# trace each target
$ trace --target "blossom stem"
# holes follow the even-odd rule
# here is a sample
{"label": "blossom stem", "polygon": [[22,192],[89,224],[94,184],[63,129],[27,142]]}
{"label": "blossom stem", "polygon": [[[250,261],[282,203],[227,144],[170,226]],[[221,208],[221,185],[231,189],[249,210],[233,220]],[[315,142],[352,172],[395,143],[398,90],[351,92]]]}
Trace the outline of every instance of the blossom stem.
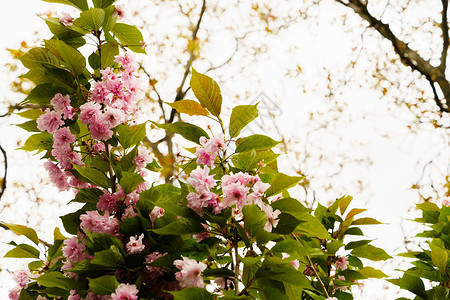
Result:
{"label": "blossom stem", "polygon": [[111,163],[111,159],[110,154],[109,145],[106,145],[105,149],[105,153],[107,157],[108,171],[109,171],[110,181],[112,193],[114,193],[116,192],[115,179],[114,174]]}
{"label": "blossom stem", "polygon": [[238,296],[239,294],[239,287],[238,289],[239,283],[239,278],[238,280],[239,272],[239,263],[240,265],[238,250],[238,242],[236,224],[236,222],[233,218],[233,222],[234,226],[233,228],[234,246],[234,251],[235,259],[234,272],[235,274],[234,279],[235,291],[235,295]]}

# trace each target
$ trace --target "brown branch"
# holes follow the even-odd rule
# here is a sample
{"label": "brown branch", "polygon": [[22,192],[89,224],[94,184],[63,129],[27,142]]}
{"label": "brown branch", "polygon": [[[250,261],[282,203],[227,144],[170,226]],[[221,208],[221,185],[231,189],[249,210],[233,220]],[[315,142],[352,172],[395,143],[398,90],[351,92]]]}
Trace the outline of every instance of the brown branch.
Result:
{"label": "brown branch", "polygon": [[6,191],[7,184],[6,186],[7,180],[7,169],[8,167],[7,154],[3,147],[0,144],[0,151],[1,151],[4,158],[4,175],[3,180],[1,185],[0,198],[0,200],[4,193],[5,189]]}
{"label": "brown branch", "polygon": [[449,29],[447,13],[448,13],[448,0],[442,0],[442,20],[441,24],[443,43],[443,47],[441,56],[441,60],[439,68],[440,68],[441,72],[445,72],[447,56],[449,44]]}
{"label": "brown branch", "polygon": [[[190,56],[185,66],[185,71],[182,79],[180,84],[177,89],[177,93],[175,97],[174,102],[182,100],[185,96],[188,90],[189,89],[183,90],[183,88],[186,80],[190,72],[191,66],[196,57],[195,56],[193,48],[190,52]],[[205,11],[206,9],[206,0],[203,0],[203,1],[200,13],[199,18],[196,25],[193,30],[192,34],[191,41],[195,41],[197,38],[198,31]],[[176,114],[176,110],[172,108],[169,120],[166,122],[171,123],[172,123],[174,119]]]}
{"label": "brown branch", "polygon": [[[441,112],[450,112],[450,83],[446,78],[445,73],[441,70],[441,66],[435,67],[430,64],[430,62],[422,58],[417,52],[412,49],[404,42],[398,38],[391,30],[388,24],[383,23],[378,19],[371,15],[367,8],[367,4],[362,2],[361,0],[350,0],[346,1],[342,0],[337,0],[335,1],[351,9],[363,19],[367,21],[370,27],[374,28],[381,35],[392,43],[395,51],[399,56],[402,62],[416,71],[425,76],[429,81],[431,80],[430,84],[435,88],[434,83],[437,83],[441,90],[444,96],[443,100],[439,99],[437,91],[434,96],[434,100],[439,108]],[[446,14],[442,17],[446,19]],[[443,0],[443,2],[447,2],[447,0]]]}

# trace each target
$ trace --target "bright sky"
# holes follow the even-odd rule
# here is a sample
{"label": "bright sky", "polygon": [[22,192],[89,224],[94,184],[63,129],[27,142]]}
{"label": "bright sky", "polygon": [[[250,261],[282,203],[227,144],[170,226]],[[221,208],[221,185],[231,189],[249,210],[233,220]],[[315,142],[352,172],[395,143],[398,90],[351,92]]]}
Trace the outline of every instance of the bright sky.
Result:
{"label": "bright sky", "polygon": [[[436,145],[442,145],[441,136],[432,130],[421,131],[416,135],[410,134],[406,127],[410,117],[401,110],[388,111],[377,93],[365,90],[348,90],[342,95],[351,107],[350,115],[354,116],[355,122],[346,125],[336,124],[334,129],[345,136],[345,142],[363,142],[367,145],[358,150],[369,155],[373,161],[373,165],[366,169],[349,168],[345,170],[350,177],[356,174],[365,180],[370,189],[368,193],[371,199],[362,199],[358,197],[358,191],[348,190],[347,193],[355,197],[354,207],[362,207],[369,200],[366,207],[368,211],[365,216],[375,217],[387,225],[363,228],[368,236],[375,239],[374,244],[383,248],[391,254],[400,252],[403,237],[400,225],[403,219],[412,217],[407,210],[418,200],[416,193],[408,188],[417,178],[417,173],[420,169],[416,165],[417,161],[426,161],[434,157],[432,151],[449,151],[445,148],[430,149]],[[16,48],[22,40],[33,40],[36,29],[41,39],[45,23],[36,16],[36,12],[44,12],[49,9],[50,4],[34,0],[21,0],[19,1],[8,1],[6,8],[0,10],[0,53],[0,65],[5,62],[5,47]],[[326,44],[332,39],[339,39],[339,34],[330,24],[322,23],[319,37],[303,34],[304,42],[310,47],[303,47],[300,54],[304,62],[303,68],[313,75],[323,63],[339,66],[341,57],[349,52],[344,43],[339,43],[340,47],[332,49]],[[281,114],[280,129],[284,132],[299,132],[298,128],[307,127],[306,112],[321,106],[320,100],[310,101],[315,97],[310,95],[299,95],[299,91],[293,90],[286,83],[283,95],[276,98]],[[0,120],[0,143],[10,151],[15,148],[14,141],[20,131],[15,130]],[[379,281],[375,283],[367,283],[364,296],[356,299],[387,299],[392,290],[385,293],[381,292],[386,283]],[[6,272],[0,272],[0,298],[5,299],[7,290],[14,285]],[[287,62],[278,56],[265,66],[267,73],[278,73],[278,66]],[[5,71],[0,71],[0,97],[11,96],[8,90],[9,78],[3,79]],[[10,260],[1,259],[0,267],[4,270],[14,270]],[[321,137],[330,138],[330,147],[337,147],[332,138],[333,132],[327,132]],[[345,176],[337,176],[336,183],[345,185]],[[11,176],[16,176],[18,171],[13,169],[16,165],[11,162]],[[45,220],[49,226],[49,231],[53,231],[52,220]],[[11,216],[4,216],[0,214],[0,220],[11,220]],[[383,270],[393,276],[392,266]],[[387,133],[394,138],[386,139],[380,135]],[[332,199],[321,199],[321,203],[325,204]],[[9,242],[2,237],[1,242]],[[6,250],[1,248],[0,255]],[[358,118],[364,114],[365,118]],[[323,57],[327,58],[324,63]]]}

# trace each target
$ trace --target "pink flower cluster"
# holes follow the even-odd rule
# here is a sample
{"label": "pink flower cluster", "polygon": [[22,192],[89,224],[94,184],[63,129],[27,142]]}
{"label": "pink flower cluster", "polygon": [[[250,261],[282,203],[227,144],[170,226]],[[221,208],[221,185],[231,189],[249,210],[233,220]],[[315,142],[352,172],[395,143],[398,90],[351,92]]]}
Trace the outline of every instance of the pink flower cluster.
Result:
{"label": "pink flower cluster", "polygon": [[86,214],[82,214],[80,217],[81,222],[80,227],[84,229],[85,231],[89,231],[95,233],[106,233],[115,236],[119,233],[119,223],[117,219],[109,216],[107,211],[104,215],[100,215],[98,211],[87,211]]}
{"label": "pink flower cluster", "polygon": [[137,288],[134,284],[125,284],[121,283],[116,289],[115,291],[116,292],[111,295],[111,300],[137,300],[138,298],[137,294],[139,292]]}
{"label": "pink flower cluster", "polygon": [[335,265],[336,268],[340,268],[342,270],[348,269],[347,268],[349,264],[348,260],[347,262],[347,257],[345,256],[341,256],[343,257],[340,257],[336,260]]}
{"label": "pink flower cluster", "polygon": [[207,265],[201,262],[198,262],[192,259],[186,257],[182,257],[182,260],[174,260],[174,264],[180,271],[175,273],[176,278],[180,283],[181,288],[192,287],[196,287],[203,288],[204,286],[203,277],[202,279],[201,273],[206,269]]}
{"label": "pink flower cluster", "polygon": [[212,166],[217,155],[219,150],[226,151],[226,145],[223,139],[219,137],[214,137],[209,140],[205,137],[201,137],[200,142],[201,146],[196,148],[197,164],[202,164],[206,166]]}
{"label": "pink flower cluster", "polygon": [[187,182],[195,188],[196,192],[192,192],[187,195],[188,207],[189,207],[200,215],[203,215],[202,208],[205,207],[212,207],[214,212],[218,215],[225,206],[218,200],[218,195],[210,190],[211,189],[216,186],[216,182],[213,177],[214,176],[209,175],[209,169],[206,165],[203,169],[199,165],[196,169],[191,172]]}
{"label": "pink flower cluster", "polygon": [[62,248],[63,256],[68,260],[69,260],[74,263],[79,262],[87,258],[90,258],[89,254],[85,253],[86,247],[83,243],[79,243],[77,237],[72,237],[63,241],[65,246]]}

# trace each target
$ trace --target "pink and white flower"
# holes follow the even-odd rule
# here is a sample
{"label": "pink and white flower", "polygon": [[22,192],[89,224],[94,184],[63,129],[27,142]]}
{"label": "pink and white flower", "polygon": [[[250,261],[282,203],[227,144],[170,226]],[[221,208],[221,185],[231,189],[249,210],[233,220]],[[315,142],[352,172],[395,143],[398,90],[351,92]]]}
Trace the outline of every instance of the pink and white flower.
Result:
{"label": "pink and white flower", "polygon": [[132,254],[141,252],[145,249],[145,245],[143,245],[142,240],[144,238],[144,234],[141,234],[138,238],[137,235],[133,236],[131,236],[129,242],[126,244],[126,248],[129,254]]}
{"label": "pink and white flower", "polygon": [[63,24],[65,26],[69,26],[73,25],[74,18],[73,18],[66,12],[61,12],[59,18],[59,22]]}
{"label": "pink and white flower", "polygon": [[174,264],[180,271],[175,273],[175,276],[178,282],[179,281],[182,288],[191,287],[195,287],[204,288],[204,283],[201,274],[207,267],[207,265],[201,262],[198,262],[192,259],[186,257],[182,257],[182,260],[174,260]]}
{"label": "pink and white flower", "polygon": [[122,283],[116,288],[115,293],[111,294],[111,300],[137,300],[138,296],[137,295],[139,291],[134,284],[124,284]]}
{"label": "pink and white flower", "polygon": [[343,270],[347,269],[347,268],[349,264],[348,260],[347,262],[347,257],[343,256],[341,257],[340,257],[336,260],[335,265],[336,268],[339,268]]}
{"label": "pink and white flower", "polygon": [[278,224],[279,220],[277,219],[278,217],[281,213],[278,209],[274,211],[273,212],[273,208],[269,205],[265,205],[263,208],[263,210],[266,214],[267,218],[267,221],[264,227],[264,230],[271,232],[273,228],[275,228]]}
{"label": "pink and white flower", "polygon": [[36,120],[38,129],[41,131],[47,131],[50,133],[54,133],[60,126],[64,125],[61,114],[55,111],[51,111],[48,107],[45,113],[43,114]]}

